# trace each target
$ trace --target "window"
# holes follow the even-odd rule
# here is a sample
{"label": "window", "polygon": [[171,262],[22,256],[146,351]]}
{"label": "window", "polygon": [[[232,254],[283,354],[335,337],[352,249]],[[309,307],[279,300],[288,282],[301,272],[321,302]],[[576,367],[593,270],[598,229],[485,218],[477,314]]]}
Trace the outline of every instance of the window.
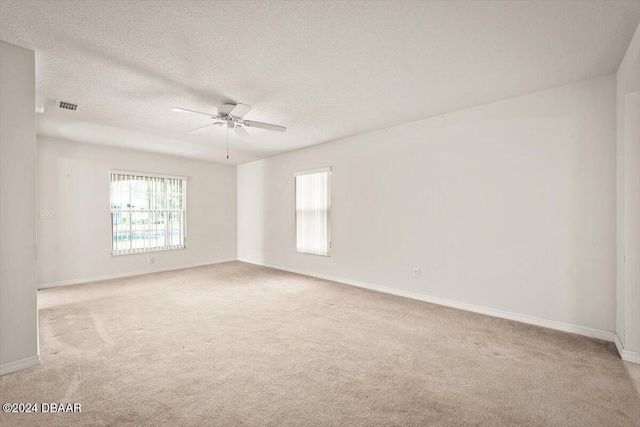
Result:
{"label": "window", "polygon": [[179,249],[184,249],[186,242],[186,223],[185,214],[186,178],[118,171],[110,171],[110,195],[112,230],[112,255],[119,255]]}
{"label": "window", "polygon": [[330,200],[330,167],[295,173],[296,209],[296,220],[297,252],[328,256],[330,251],[330,235],[329,222]]}

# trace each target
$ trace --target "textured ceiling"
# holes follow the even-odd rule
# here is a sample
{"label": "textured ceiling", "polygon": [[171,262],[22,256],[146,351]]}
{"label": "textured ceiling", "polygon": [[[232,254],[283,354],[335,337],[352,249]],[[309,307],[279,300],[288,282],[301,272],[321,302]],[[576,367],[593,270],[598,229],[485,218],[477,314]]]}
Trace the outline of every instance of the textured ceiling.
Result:
{"label": "textured ceiling", "polygon": [[37,51],[38,93],[51,100],[60,99],[82,104],[81,110],[72,113],[48,107],[44,115],[38,115],[38,133],[79,141],[106,144],[207,159],[224,161],[225,131],[219,128],[196,135],[185,131],[207,123],[207,118],[169,112],[175,106],[206,111],[229,100],[254,106],[247,118],[287,126],[287,134],[249,128],[252,137],[245,141],[230,133],[231,163],[238,163],[528,93],[616,71],[640,18],[640,1],[539,2],[270,2],[114,1],[2,1],[0,5],[0,39]]}

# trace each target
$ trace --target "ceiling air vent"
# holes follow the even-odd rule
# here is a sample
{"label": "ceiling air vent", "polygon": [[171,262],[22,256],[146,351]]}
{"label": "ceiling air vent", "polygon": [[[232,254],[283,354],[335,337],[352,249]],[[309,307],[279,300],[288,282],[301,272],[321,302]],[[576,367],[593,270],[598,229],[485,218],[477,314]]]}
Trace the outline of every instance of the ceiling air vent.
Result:
{"label": "ceiling air vent", "polygon": [[80,107],[80,105],[64,101],[58,100],[56,100],[56,107],[59,108],[66,110],[75,111]]}

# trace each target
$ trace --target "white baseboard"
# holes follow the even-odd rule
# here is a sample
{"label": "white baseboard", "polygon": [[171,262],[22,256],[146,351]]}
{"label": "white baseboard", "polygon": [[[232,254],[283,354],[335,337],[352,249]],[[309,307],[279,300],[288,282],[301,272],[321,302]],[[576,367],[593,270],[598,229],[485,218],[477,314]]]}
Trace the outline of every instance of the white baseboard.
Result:
{"label": "white baseboard", "polygon": [[615,333],[615,344],[618,351],[622,359],[622,360],[633,363],[640,364],[640,352],[637,352],[624,349],[624,347],[618,335]]}
{"label": "white baseboard", "polygon": [[36,355],[26,358],[6,363],[0,365],[0,375],[4,375],[8,374],[24,369],[35,366],[40,364],[40,357],[38,353]]}
{"label": "white baseboard", "polygon": [[160,272],[178,270],[182,269],[216,264],[238,260],[235,258],[222,259],[224,260],[211,261],[166,267],[159,267],[141,270],[126,272],[104,275],[65,280],[52,282],[40,283],[37,285],[39,290],[44,289],[62,286],[80,284],[115,279],[135,276]]}
{"label": "white baseboard", "polygon": [[293,268],[269,264],[241,258],[238,258],[239,261],[295,273],[327,280],[394,295],[473,312],[548,328],[613,342],[615,333],[607,331],[586,327],[519,314],[474,305],[425,295],[357,281]]}

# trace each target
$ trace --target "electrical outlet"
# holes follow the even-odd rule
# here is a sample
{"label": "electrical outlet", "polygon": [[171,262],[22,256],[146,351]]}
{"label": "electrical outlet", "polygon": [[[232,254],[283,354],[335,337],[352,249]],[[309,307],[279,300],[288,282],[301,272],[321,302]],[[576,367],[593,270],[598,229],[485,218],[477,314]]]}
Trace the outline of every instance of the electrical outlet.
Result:
{"label": "electrical outlet", "polygon": [[148,264],[154,264],[155,260],[155,258],[154,257],[150,257],[149,259],[148,257]]}
{"label": "electrical outlet", "polygon": [[414,268],[413,273],[414,277],[416,278],[420,277],[420,268]]}
{"label": "electrical outlet", "polygon": [[40,211],[39,216],[40,219],[55,219],[56,217],[56,212],[54,211]]}

